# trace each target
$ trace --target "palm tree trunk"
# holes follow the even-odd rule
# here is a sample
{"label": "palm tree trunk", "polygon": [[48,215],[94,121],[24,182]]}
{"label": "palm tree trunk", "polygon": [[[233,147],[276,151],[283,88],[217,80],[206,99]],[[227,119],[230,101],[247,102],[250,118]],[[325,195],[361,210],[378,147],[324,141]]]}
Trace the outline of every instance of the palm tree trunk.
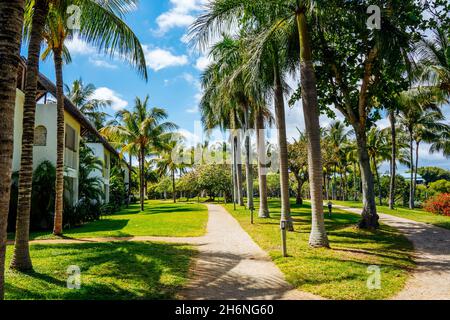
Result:
{"label": "palm tree trunk", "polygon": [[144,197],[145,199],[144,190],[144,164],[145,154],[144,147],[141,147],[139,159],[140,173],[140,208],[143,213],[144,209]]}
{"label": "palm tree trunk", "polygon": [[175,170],[172,170],[172,180],[173,196],[173,202],[176,203],[176,199],[177,199],[176,195],[176,191],[175,174]]}
{"label": "palm tree trunk", "polygon": [[235,152],[236,166],[237,188],[237,192],[238,202],[239,206],[245,206],[244,202],[243,191],[243,176],[242,163],[241,150],[240,137],[235,136]]}
{"label": "palm tree trunk", "polygon": [[127,206],[129,206],[131,201],[131,195],[132,177],[132,155],[130,150],[129,159],[129,167],[130,165],[128,176],[129,174],[128,181],[129,179],[128,191],[128,195]]}
{"label": "palm tree trunk", "polygon": [[373,160],[374,168],[376,176],[378,188],[379,196],[379,205],[382,206],[382,194],[381,183],[379,173],[377,166],[377,162],[375,158]]}
{"label": "palm tree trunk", "polygon": [[258,160],[258,167],[259,189],[260,200],[259,213],[259,218],[269,218],[270,216],[268,204],[267,185],[267,179],[265,170],[266,160],[266,156],[264,126],[264,115],[260,112],[256,112],[256,116],[257,138]]}
{"label": "palm tree trunk", "polygon": [[409,205],[409,209],[414,209],[414,189],[413,185],[414,173],[414,161],[413,142],[413,134],[412,130],[409,131],[410,145],[410,188]]}
{"label": "palm tree trunk", "polygon": [[64,157],[65,131],[64,108],[63,81],[63,76],[62,67],[63,69],[62,51],[54,51],[54,60],[56,75],[57,117],[57,152],[56,171],[55,194],[55,210],[53,234],[56,235],[61,236],[63,231],[63,208],[64,186]]}
{"label": "palm tree trunk", "polygon": [[332,181],[332,199],[337,201],[336,196],[337,190],[336,192],[337,186],[336,177],[337,169],[336,165],[334,165],[334,169]]}
{"label": "palm tree trunk", "polygon": [[302,189],[304,182],[300,177],[299,173],[294,173],[295,179],[296,177],[297,185],[296,200],[296,204],[299,205],[303,205],[302,190]]}
{"label": "palm tree trunk", "polygon": [[396,132],[396,127],[395,112],[390,109],[389,116],[391,128],[391,155],[390,172],[390,176],[389,199],[389,209],[394,209],[395,203],[395,192],[396,184],[395,186],[396,172],[396,155],[397,151]]}
{"label": "palm tree trunk", "polygon": [[360,165],[362,188],[363,209],[362,214],[362,219],[359,224],[359,228],[364,229],[375,229],[379,227],[379,222],[378,224],[379,217],[377,213],[376,207],[373,176],[370,164],[370,160],[367,148],[367,138],[365,128],[358,128],[355,129],[357,139],[358,153],[358,157]]}
{"label": "palm tree trunk", "polygon": [[358,188],[359,182],[357,178],[357,173],[356,162],[353,162],[353,176],[354,182],[353,180],[354,188],[354,201],[358,201]]}
{"label": "palm tree trunk", "polygon": [[28,49],[27,69],[25,85],[25,96],[23,118],[22,151],[21,156],[21,165],[19,175],[19,188],[16,227],[16,231],[14,252],[11,264],[12,269],[24,271],[32,269],[32,264],[29,252],[29,236],[32,186],[33,170],[33,154],[34,136],[35,116],[37,89],[37,83],[39,71],[39,62],[43,27],[44,29],[46,15],[48,10],[47,1],[43,0],[36,0]]}
{"label": "palm tree trunk", "polygon": [[0,3],[0,113],[2,117],[0,124],[0,300],[4,300],[4,281],[5,259],[7,236],[7,225],[11,185],[11,176],[13,152],[13,135],[14,113],[16,94],[16,85],[17,71],[20,59],[20,49],[24,12],[24,0],[11,1],[1,0]]}
{"label": "palm tree trunk", "polygon": [[293,223],[290,211],[289,183],[288,164],[287,136],[286,131],[285,108],[283,86],[279,67],[277,54],[275,52],[274,65],[274,73],[275,77],[274,81],[275,87],[275,108],[276,120],[278,131],[278,137],[280,169],[281,204],[281,220],[286,221],[288,230],[290,231],[294,231]]}
{"label": "palm tree trunk", "polygon": [[250,144],[251,144],[249,132],[249,126],[250,128],[249,119],[248,108],[246,108],[245,113],[245,121],[246,133],[245,138],[246,160],[246,174],[247,196],[247,206],[251,211],[254,207],[253,192],[253,179],[251,161],[251,148]]}
{"label": "palm tree trunk", "polygon": [[413,194],[415,198],[415,195],[416,191],[417,179],[417,175],[419,159],[419,151],[420,141],[416,141],[416,151],[415,149],[416,154],[414,170],[413,188],[412,194]]}
{"label": "palm tree trunk", "polygon": [[317,91],[316,78],[312,58],[312,53],[305,12],[305,7],[302,10],[298,10],[296,17],[299,31],[301,67],[301,81],[303,110],[305,121],[305,129],[308,139],[308,156],[309,180],[311,191],[312,221],[311,232],[309,242],[310,246],[315,247],[329,247],[329,243],[324,223],[322,187],[322,180],[323,164],[321,152],[321,139],[319,117],[320,117],[317,96]]}

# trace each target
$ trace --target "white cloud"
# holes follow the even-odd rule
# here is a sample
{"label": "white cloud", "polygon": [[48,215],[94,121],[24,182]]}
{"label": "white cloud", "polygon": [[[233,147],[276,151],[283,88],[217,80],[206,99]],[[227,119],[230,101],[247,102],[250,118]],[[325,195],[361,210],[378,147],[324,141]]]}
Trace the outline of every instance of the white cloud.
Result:
{"label": "white cloud", "polygon": [[94,99],[105,100],[109,100],[113,103],[112,104],[111,106],[113,110],[118,111],[123,109],[128,106],[128,102],[122,99],[120,95],[114,91],[106,87],[101,87],[97,89],[93,92],[92,98]]}
{"label": "white cloud", "polygon": [[95,54],[97,53],[97,49],[78,37],[79,36],[75,36],[71,39],[66,41],[65,45],[69,51],[72,55],[90,55]]}
{"label": "white cloud", "polygon": [[194,106],[194,107],[186,109],[187,114],[188,113],[193,113],[191,114],[196,113],[200,112],[199,111],[199,107],[198,106]]}
{"label": "white cloud", "polygon": [[109,69],[117,69],[118,67],[119,66],[110,63],[104,60],[97,58],[90,57],[89,60],[90,63],[97,67]]}
{"label": "white cloud", "polygon": [[195,66],[198,70],[203,71],[210,65],[212,61],[208,54],[204,56],[202,56],[197,59]]}
{"label": "white cloud", "polygon": [[158,71],[168,67],[181,66],[188,64],[188,58],[186,55],[182,55],[178,56],[173,54],[169,51],[164,49],[158,48],[151,49],[146,45],[142,45],[143,48],[148,67],[149,67],[155,71]]}
{"label": "white cloud", "polygon": [[157,17],[156,22],[158,26],[158,30],[154,32],[159,35],[163,35],[173,28],[185,28],[192,24],[195,20],[195,14],[201,11],[203,6],[209,0],[170,0],[172,6],[170,10],[161,14],[161,15]]}

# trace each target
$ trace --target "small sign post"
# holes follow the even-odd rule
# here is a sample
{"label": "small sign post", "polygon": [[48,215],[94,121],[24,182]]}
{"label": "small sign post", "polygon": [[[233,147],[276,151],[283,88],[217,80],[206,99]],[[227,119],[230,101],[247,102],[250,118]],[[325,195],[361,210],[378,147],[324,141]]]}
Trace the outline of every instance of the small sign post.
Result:
{"label": "small sign post", "polygon": [[287,257],[288,256],[287,254],[286,239],[286,235],[287,221],[283,220],[281,220],[280,225],[282,240],[282,251],[283,257]]}

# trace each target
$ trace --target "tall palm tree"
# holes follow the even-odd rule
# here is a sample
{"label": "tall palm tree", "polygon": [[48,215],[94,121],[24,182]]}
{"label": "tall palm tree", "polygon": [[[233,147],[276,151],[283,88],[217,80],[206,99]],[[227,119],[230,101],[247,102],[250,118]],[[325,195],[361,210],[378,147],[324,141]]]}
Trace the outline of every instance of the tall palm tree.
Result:
{"label": "tall palm tree", "polygon": [[169,141],[163,143],[162,149],[156,150],[159,154],[159,158],[156,159],[156,163],[157,173],[162,177],[170,173],[172,184],[173,202],[176,203],[177,196],[176,185],[176,174],[178,170],[180,176],[185,168],[185,165],[179,162],[176,158],[176,156],[184,151],[182,137],[176,136],[169,137]]}
{"label": "tall palm tree", "polygon": [[367,147],[368,151],[372,164],[372,169],[375,175],[377,182],[378,186],[379,200],[379,205],[382,206],[382,195],[381,182],[379,173],[378,168],[380,163],[387,160],[391,157],[391,148],[385,131],[379,130],[376,128],[372,128],[367,135]]}
{"label": "tall palm tree", "polygon": [[[87,41],[99,46],[99,50],[102,50],[112,55],[117,52],[122,56],[129,57],[129,60],[145,78],[147,78],[146,63],[142,47],[137,37],[121,18],[132,9],[138,0],[127,0],[108,2],[103,5],[93,0],[79,0],[75,2],[81,7],[80,27],[79,34]],[[48,16],[44,37],[48,46],[43,56],[44,60],[51,53],[53,54],[56,76],[57,122],[57,148],[55,218],[53,234],[62,235],[62,229],[64,169],[64,139],[65,129],[64,118],[63,73],[63,57],[70,63],[70,54],[64,44],[66,39],[72,37],[74,31],[67,22],[70,17],[67,8],[73,3],[70,1],[61,1],[52,7]]]}
{"label": "tall palm tree", "polygon": [[85,85],[81,78],[74,81],[70,87],[66,85],[65,87],[66,95],[71,101],[92,123],[95,127],[99,130],[104,127],[106,118],[108,114],[102,111],[103,109],[111,106],[112,102],[111,100],[96,99],[92,98],[93,94],[95,93],[96,87],[90,83]]}
{"label": "tall palm tree", "polygon": [[35,116],[37,89],[37,82],[39,71],[39,61],[43,31],[45,25],[45,21],[49,8],[49,4],[47,0],[35,0],[27,3],[27,8],[25,16],[25,25],[29,26],[26,31],[29,36],[28,45],[28,52],[27,67],[25,85],[25,96],[23,116],[23,122],[22,145],[19,178],[19,186],[17,212],[16,228],[14,252],[10,268],[23,271],[32,269],[32,264],[29,252],[29,235],[32,185],[33,165],[33,154],[34,136]]}
{"label": "tall palm tree", "polygon": [[[297,49],[289,51],[297,53],[296,61],[300,61],[301,80],[304,115],[309,144],[308,149],[310,157],[309,162],[312,208],[312,230],[310,238],[310,245],[314,247],[329,247],[324,225],[323,217],[322,174],[319,115],[315,76],[312,58],[312,53],[306,15],[313,6],[311,6],[312,1],[286,0],[273,1],[257,0],[248,1],[218,0],[210,3],[207,12],[198,19],[191,28],[191,34],[195,35],[198,42],[204,45],[215,35],[232,25],[237,21],[245,21],[244,28],[254,27],[258,30],[251,34],[253,45],[249,47],[254,51],[250,60],[254,70],[261,70],[261,63],[263,56],[272,58],[273,89],[275,98],[275,111],[279,133],[280,161],[280,180],[282,192],[282,219],[288,220],[291,229],[289,194],[289,180],[287,170],[287,143],[285,138],[284,99],[282,81],[282,74],[286,64],[280,62],[283,46],[292,48],[292,44],[297,44]],[[266,54],[269,49],[271,55]],[[259,77],[254,75],[253,80]]]}
{"label": "tall palm tree", "polygon": [[419,43],[417,50],[420,58],[418,68],[419,80],[430,86],[438,88],[448,96],[450,96],[450,33],[449,28],[439,24],[432,32],[431,39],[425,38]]}
{"label": "tall palm tree", "polygon": [[[420,143],[424,140],[428,142],[434,142],[439,141],[439,137],[444,133],[449,131],[449,126],[441,122],[444,118],[441,110],[439,107],[440,104],[447,101],[442,95],[437,94],[434,89],[431,90],[425,89],[426,90],[420,89],[412,89],[399,95],[398,99],[401,106],[400,119],[399,123],[403,130],[408,134],[409,144],[410,189],[409,206],[410,210],[414,208],[414,203],[416,183],[416,179],[419,160],[419,149]],[[414,143],[416,148],[414,156]]]}
{"label": "tall palm tree", "polygon": [[9,209],[9,204],[11,185],[11,178],[13,147],[13,134],[14,112],[16,93],[16,85],[17,71],[20,59],[20,49],[24,12],[24,0],[0,0],[0,113],[2,116],[2,120],[0,124],[0,300],[4,300],[4,280],[5,260],[7,233],[7,220]]}
{"label": "tall palm tree", "polygon": [[142,100],[137,97],[135,101],[135,105],[133,111],[124,110],[117,113],[118,123],[109,125],[99,131],[112,142],[122,146],[122,152],[136,152],[139,162],[140,184],[140,205],[141,211],[144,211],[145,189],[144,191],[145,180],[145,158],[149,155],[150,151],[163,148],[163,144],[168,135],[170,135],[170,131],[177,129],[177,125],[171,122],[163,122],[168,118],[168,114],[164,109],[158,108],[148,108],[149,96]]}

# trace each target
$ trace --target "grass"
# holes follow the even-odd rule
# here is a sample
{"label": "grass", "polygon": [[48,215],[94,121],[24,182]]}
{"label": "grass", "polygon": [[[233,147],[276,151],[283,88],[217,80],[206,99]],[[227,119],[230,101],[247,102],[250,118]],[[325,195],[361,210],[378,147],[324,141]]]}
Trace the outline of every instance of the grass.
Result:
{"label": "grass", "polygon": [[[281,243],[279,227],[280,202],[271,199],[270,203],[272,219],[260,219],[255,217],[255,224],[250,224],[250,216],[247,210],[240,208],[233,212],[233,205],[225,205],[226,209],[238,220],[241,225],[262,248],[269,253],[273,260],[284,274],[289,282],[299,289],[331,299],[386,299],[393,296],[402,289],[414,264],[411,258],[412,244],[394,229],[383,225],[380,230],[372,233],[360,230],[354,227],[360,218],[354,214],[337,210],[331,218],[326,217],[326,225],[332,249],[313,249],[308,246],[308,239],[310,230],[311,212],[309,205],[305,205],[301,207],[292,204],[292,212],[295,223],[295,232],[288,233],[287,240],[287,245],[289,257],[285,258],[281,253]],[[381,289],[376,290],[367,289],[368,269],[372,264],[381,267]]]}
{"label": "grass", "polygon": [[[144,242],[142,243],[115,242],[111,243],[95,243],[60,245],[31,245],[31,253],[35,271],[27,273],[21,273],[10,271],[6,271],[6,299],[17,300],[23,299],[30,300],[42,300],[46,299],[71,300],[171,299],[175,298],[177,291],[186,283],[192,257],[197,253],[191,247],[183,245]],[[67,289],[67,268],[72,265],[79,266],[81,273],[81,288],[77,290]],[[13,247],[9,246],[7,252],[7,266],[11,257]]]}
{"label": "grass", "polygon": [[[86,224],[80,227],[65,230],[64,235],[69,238],[118,237],[147,236],[197,237],[205,234],[208,215],[206,206],[192,202],[183,202],[174,204],[170,201],[153,201],[146,201],[144,212],[140,212],[139,204],[134,204],[118,213],[104,217],[100,220]],[[31,234],[31,239],[39,240],[55,238],[50,232],[36,232]]]}
{"label": "grass", "polygon": [[[416,209],[412,210],[408,208],[397,207],[393,211],[387,206],[377,206],[379,212],[387,214],[420,222],[429,224],[450,230],[450,217],[438,215],[433,214],[420,209]],[[332,201],[333,203],[354,208],[362,208],[362,203],[354,201]]]}

